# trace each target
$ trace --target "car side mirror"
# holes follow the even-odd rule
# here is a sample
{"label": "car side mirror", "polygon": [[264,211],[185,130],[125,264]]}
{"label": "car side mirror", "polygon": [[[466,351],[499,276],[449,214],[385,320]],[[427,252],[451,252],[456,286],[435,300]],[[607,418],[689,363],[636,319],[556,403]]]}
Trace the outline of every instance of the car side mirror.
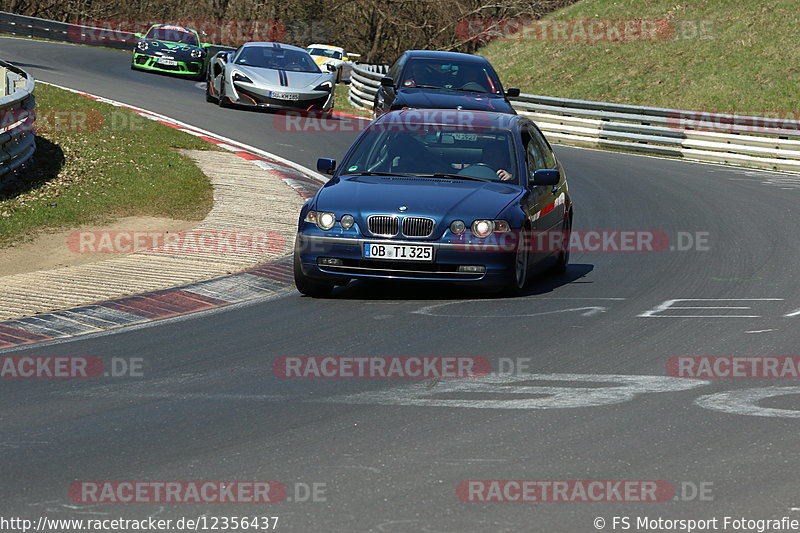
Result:
{"label": "car side mirror", "polygon": [[142,33],[136,33],[134,34],[136,38],[142,39],[144,37]]}
{"label": "car side mirror", "polygon": [[385,76],[381,78],[380,82],[381,86],[388,87],[394,87],[394,81],[391,77],[387,76]]}
{"label": "car side mirror", "polygon": [[345,56],[343,58],[342,56],[342,61],[350,61],[349,57]]}
{"label": "car side mirror", "polygon": [[541,169],[535,171],[531,180],[530,181],[531,185],[540,186],[557,185],[560,181],[560,173],[558,169]]}
{"label": "car side mirror", "polygon": [[333,174],[336,168],[336,160],[328,158],[319,158],[317,162],[317,170],[322,173],[327,174]]}
{"label": "car side mirror", "polygon": [[209,48],[211,47],[211,43],[201,43],[201,47],[204,48]]}
{"label": "car side mirror", "polygon": [[511,87],[513,88],[508,88],[506,91],[506,96],[511,97],[518,97],[520,94],[520,90],[519,88],[515,88]]}
{"label": "car side mirror", "polygon": [[326,69],[330,72],[334,72],[337,70],[335,66],[329,63],[326,64]]}

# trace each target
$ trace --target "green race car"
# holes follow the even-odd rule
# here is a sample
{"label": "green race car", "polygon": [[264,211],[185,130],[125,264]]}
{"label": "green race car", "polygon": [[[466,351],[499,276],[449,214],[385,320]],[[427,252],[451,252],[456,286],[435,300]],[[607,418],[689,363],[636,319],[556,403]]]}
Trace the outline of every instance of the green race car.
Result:
{"label": "green race car", "polygon": [[163,24],[157,24],[150,27],[146,34],[136,34],[137,39],[133,52],[131,68],[135,70],[144,70],[168,73],[199,79],[204,79],[208,62],[208,49],[211,45],[207,43],[201,43],[198,32],[180,26]]}

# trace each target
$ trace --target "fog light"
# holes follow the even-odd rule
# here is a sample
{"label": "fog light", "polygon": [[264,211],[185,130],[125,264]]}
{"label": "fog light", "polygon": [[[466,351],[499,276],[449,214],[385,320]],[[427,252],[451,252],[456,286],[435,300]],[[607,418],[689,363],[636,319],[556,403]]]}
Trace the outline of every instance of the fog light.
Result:
{"label": "fog light", "polygon": [[319,265],[332,266],[342,266],[343,264],[341,259],[335,258],[331,258],[321,257],[316,260]]}
{"label": "fog light", "polygon": [[485,273],[485,266],[475,265],[460,265],[458,268],[458,272],[469,273]]}

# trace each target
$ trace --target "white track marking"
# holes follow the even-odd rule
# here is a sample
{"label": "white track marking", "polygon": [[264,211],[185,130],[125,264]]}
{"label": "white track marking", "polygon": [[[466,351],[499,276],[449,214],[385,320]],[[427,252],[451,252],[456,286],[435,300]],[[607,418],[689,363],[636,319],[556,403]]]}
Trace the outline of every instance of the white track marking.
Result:
{"label": "white track marking", "polygon": [[[571,374],[531,374],[523,376],[492,375],[481,378],[457,380],[439,380],[432,389],[427,383],[418,383],[393,389],[334,396],[321,401],[332,403],[380,405],[395,405],[419,407],[446,407],[500,409],[544,409],[590,407],[617,404],[631,400],[638,395],[648,393],[685,391],[708,384],[708,381],[656,376]],[[613,386],[592,387],[527,385],[532,381],[548,381],[565,382],[572,386],[576,382],[584,382],[588,384],[608,384]],[[489,399],[490,395],[504,396],[497,399]]]}
{"label": "white track marking", "polygon": [[800,395],[800,386],[755,388],[733,391],[728,391],[700,397],[696,400],[696,404],[704,408],[731,414],[767,417],[794,418],[800,418],[800,410],[781,409],[764,407],[757,405],[760,401],[769,398],[788,395]]}
{"label": "white track marking", "polygon": [[657,314],[668,310],[717,310],[721,309],[738,310],[748,310],[752,308],[748,306],[676,306],[672,305],[679,302],[738,302],[761,301],[783,301],[783,298],[725,298],[705,299],[687,298],[685,299],[673,299],[667,300],[652,309],[638,315],[640,317],[673,318],[760,318],[761,315],[729,314],[725,315],[668,315]]}

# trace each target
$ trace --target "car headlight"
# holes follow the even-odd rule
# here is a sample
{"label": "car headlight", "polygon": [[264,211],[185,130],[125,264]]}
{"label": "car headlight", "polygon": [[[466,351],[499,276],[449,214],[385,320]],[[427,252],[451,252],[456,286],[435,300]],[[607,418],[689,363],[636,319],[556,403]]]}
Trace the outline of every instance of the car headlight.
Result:
{"label": "car headlight", "polygon": [[145,41],[139,41],[136,46],[139,50],[143,51],[147,50],[148,46],[149,46],[147,42]]}
{"label": "car headlight", "polygon": [[463,234],[466,228],[466,226],[464,222],[460,220],[455,220],[450,224],[450,228],[451,232],[457,235]]}
{"label": "car headlight", "polygon": [[501,233],[510,231],[510,225],[504,220],[477,220],[472,223],[471,229],[472,233],[479,238],[485,238],[494,233]]}
{"label": "car headlight", "polygon": [[326,231],[332,229],[336,221],[335,213],[325,212],[309,211],[306,216],[305,221],[307,222],[316,224],[319,229]]}
{"label": "car headlight", "polygon": [[232,77],[233,82],[238,82],[253,83],[253,81],[248,77],[238,72],[235,72]]}
{"label": "car headlight", "polygon": [[193,49],[190,53],[191,57],[196,59],[199,58],[203,57],[204,53],[201,49]]}
{"label": "car headlight", "polygon": [[346,230],[350,229],[354,224],[354,217],[350,215],[345,215],[341,218],[340,222],[341,226]]}
{"label": "car headlight", "polygon": [[333,86],[331,82],[329,81],[325,81],[314,88],[315,91],[329,91],[331,90]]}

